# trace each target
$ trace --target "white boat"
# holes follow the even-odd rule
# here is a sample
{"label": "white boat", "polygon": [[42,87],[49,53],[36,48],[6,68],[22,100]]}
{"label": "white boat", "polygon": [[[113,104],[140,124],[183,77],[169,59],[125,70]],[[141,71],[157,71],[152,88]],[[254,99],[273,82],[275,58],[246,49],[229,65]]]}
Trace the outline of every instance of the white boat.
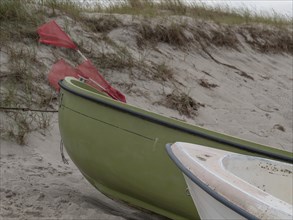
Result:
{"label": "white boat", "polygon": [[188,143],[178,142],[172,145],[167,145],[168,154],[183,173],[189,192],[200,215],[201,219],[279,219],[293,219],[292,200],[292,184],[293,178],[292,174],[293,168],[292,164],[256,157],[238,154],[230,152]]}

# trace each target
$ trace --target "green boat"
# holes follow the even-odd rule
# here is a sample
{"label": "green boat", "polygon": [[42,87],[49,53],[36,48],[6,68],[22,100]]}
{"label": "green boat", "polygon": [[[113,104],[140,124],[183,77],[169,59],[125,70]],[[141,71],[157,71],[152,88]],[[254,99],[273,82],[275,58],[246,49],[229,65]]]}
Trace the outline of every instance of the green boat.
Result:
{"label": "green boat", "polygon": [[177,142],[187,142],[243,154],[269,158],[292,163],[292,153],[229,136],[189,124],[113,100],[80,81],[71,77],[67,77],[59,83],[61,88],[60,95],[59,118],[59,128],[64,145],[70,157],[88,181],[101,192],[113,199],[121,200],[134,206],[149,210],[172,219],[200,219],[191,197],[186,190],[187,186],[181,172],[171,160],[165,149],[165,144]]}

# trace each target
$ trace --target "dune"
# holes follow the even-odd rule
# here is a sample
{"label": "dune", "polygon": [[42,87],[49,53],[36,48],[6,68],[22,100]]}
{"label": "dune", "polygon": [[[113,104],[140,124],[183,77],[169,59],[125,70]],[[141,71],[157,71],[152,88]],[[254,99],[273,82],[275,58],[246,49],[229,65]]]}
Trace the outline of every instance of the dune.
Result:
{"label": "dune", "polygon": [[[192,19],[186,16],[171,16],[159,18],[147,18],[140,16],[98,13],[83,13],[83,21],[77,21],[63,13],[57,13],[52,17],[46,16],[45,21],[53,19],[62,26],[111,85],[124,93],[128,103],[163,115],[185,121],[209,129],[292,152],[293,132],[292,110],[293,98],[293,48],[292,29],[274,27],[260,24],[228,25],[217,24],[211,21]],[[0,113],[1,121],[1,148],[0,213],[1,219],[163,219],[164,217],[131,207],[121,202],[112,200],[99,192],[88,183],[64,151],[68,164],[63,162],[60,151],[60,138],[57,112],[34,113],[28,109],[43,109],[58,110],[58,94],[48,85],[47,78],[50,68],[61,57],[73,65],[77,65],[82,61],[76,52],[37,43],[37,37],[32,32],[18,41],[8,40],[6,44],[1,44],[0,56],[1,106],[8,103],[11,108],[14,102],[8,100],[10,76],[16,73],[14,67],[26,63],[32,71],[30,83],[35,90],[29,94],[32,101],[28,107],[22,97],[27,94],[24,87],[15,86],[16,90],[17,106],[23,108],[20,112],[3,108]],[[15,85],[26,83],[28,75],[18,77]],[[28,126],[24,133],[20,133],[20,129]],[[37,121],[29,119],[33,116]],[[32,52],[34,57],[30,58]]]}

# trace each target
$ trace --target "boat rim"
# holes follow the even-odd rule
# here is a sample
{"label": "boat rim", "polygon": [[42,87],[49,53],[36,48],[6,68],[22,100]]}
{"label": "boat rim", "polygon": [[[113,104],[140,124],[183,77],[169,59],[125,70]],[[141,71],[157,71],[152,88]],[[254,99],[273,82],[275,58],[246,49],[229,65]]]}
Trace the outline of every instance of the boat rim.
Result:
{"label": "boat rim", "polygon": [[75,95],[93,102],[98,103],[116,110],[118,110],[140,118],[151,122],[174,129],[204,138],[221,144],[225,144],[235,148],[247,151],[251,153],[255,153],[270,157],[279,160],[285,161],[293,164],[293,156],[287,156],[270,152],[260,149],[254,148],[238,143],[220,138],[200,131],[194,130],[175,124],[156,118],[150,115],[144,114],[140,112],[135,111],[126,107],[128,104],[124,103],[123,102],[121,106],[114,102],[122,103],[112,99],[113,102],[107,101],[108,97],[103,97],[105,100],[97,98],[102,95],[96,93],[96,97],[91,96],[90,94],[86,94],[73,89],[64,83],[64,81],[80,89],[82,89],[86,92],[92,92],[73,84],[70,80],[75,80],[81,82],[77,79],[72,77],[66,77],[66,78],[58,82],[61,88]]}

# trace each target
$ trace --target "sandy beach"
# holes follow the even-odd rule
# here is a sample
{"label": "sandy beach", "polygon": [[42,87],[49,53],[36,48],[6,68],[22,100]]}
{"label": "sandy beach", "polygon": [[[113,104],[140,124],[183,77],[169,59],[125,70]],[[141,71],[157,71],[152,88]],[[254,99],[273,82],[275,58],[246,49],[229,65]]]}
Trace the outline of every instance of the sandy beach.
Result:
{"label": "sandy beach", "polygon": [[[126,15],[115,15],[117,23],[105,32],[93,32],[79,23],[64,15],[54,17],[60,26],[65,27],[69,34],[83,49],[103,75],[112,85],[124,93],[129,104],[209,129],[255,142],[292,152],[293,134],[292,106],[293,102],[293,60],[291,43],[291,52],[273,51],[264,52],[255,48],[261,36],[253,36],[247,26],[227,27],[231,32],[229,36],[236,39],[236,46],[212,45],[208,40],[204,41],[202,37],[196,38],[195,32],[200,30],[208,36],[223,31],[223,27],[216,24],[182,18],[188,27],[184,32],[187,43],[181,46],[159,41],[155,43],[144,39],[139,44],[138,40],[141,35],[140,26],[146,22],[144,19]],[[31,131],[25,138],[25,144],[21,145],[12,140],[1,138],[0,179],[0,219],[132,219],[163,219],[163,217],[142,211],[106,197],[88,183],[64,151],[69,164],[63,163],[60,152],[60,137],[57,113],[46,113],[50,120],[50,125],[43,131]],[[20,48],[33,48],[36,54],[36,59],[42,63],[32,62],[36,74],[48,74],[51,66],[60,58],[64,58],[73,65],[77,65],[81,59],[74,52],[37,43],[29,44],[25,41],[16,43]],[[171,94],[186,95],[199,105],[198,109],[192,109],[188,112],[181,112],[166,102]],[[110,57],[117,52],[120,52],[127,48],[127,60],[130,56],[133,61],[123,63],[124,67],[114,66],[119,61],[103,60],[103,56]],[[9,54],[7,48],[2,47],[0,51],[0,72],[9,72]],[[159,19],[153,19],[148,22],[155,28],[157,24],[169,26],[167,21],[164,25]],[[109,19],[105,14],[87,14],[86,17]],[[7,121],[7,115],[2,111],[0,115],[2,127]],[[54,91],[44,84],[44,88],[54,94]],[[58,105],[56,100],[52,105],[57,111]],[[272,41],[279,36],[272,36]],[[5,91],[5,85],[0,88]],[[264,43],[269,39],[262,39]]]}

